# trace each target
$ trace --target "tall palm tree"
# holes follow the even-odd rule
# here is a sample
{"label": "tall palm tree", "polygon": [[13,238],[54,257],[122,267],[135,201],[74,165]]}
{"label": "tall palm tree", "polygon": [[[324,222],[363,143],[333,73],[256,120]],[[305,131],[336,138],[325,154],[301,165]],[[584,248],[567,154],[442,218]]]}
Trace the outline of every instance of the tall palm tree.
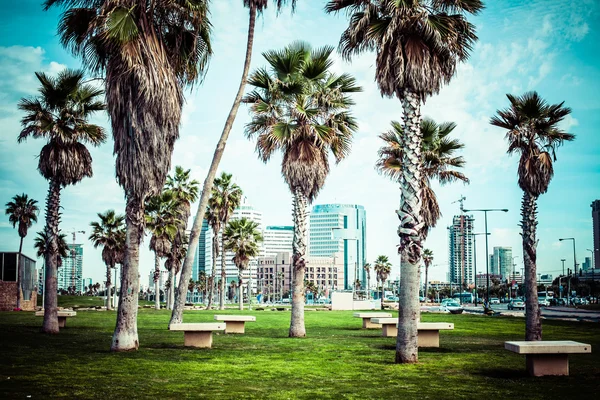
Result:
{"label": "tall palm tree", "polygon": [[[233,262],[238,267],[239,297],[239,309],[243,311],[243,289],[242,272],[247,269],[251,260],[260,254],[260,244],[263,240],[258,223],[249,219],[242,217],[242,218],[233,220],[228,223],[223,232],[223,237],[225,238],[223,252],[230,251],[234,253]],[[250,286],[248,292],[249,302],[251,297],[251,287]]]}
{"label": "tall palm tree", "polygon": [[[69,257],[69,247],[66,239],[67,235],[63,234],[59,232],[56,239],[57,241],[57,249],[55,261],[57,268],[59,268],[62,266],[63,258]],[[49,236],[47,233],[46,226],[42,231],[38,231],[36,236],[34,240],[34,247],[36,250],[36,254],[38,258],[44,256],[44,262],[45,264],[46,250]]]}
{"label": "tall palm tree", "polygon": [[381,307],[383,310],[384,289],[384,285],[391,271],[391,267],[392,265],[389,261],[388,257],[384,255],[380,255],[375,261],[373,268],[377,275],[377,280],[381,282]]}
{"label": "tall palm tree", "polygon": [[[9,215],[9,221],[13,226],[14,229],[18,225],[18,232],[20,239],[18,257],[19,262],[22,251],[23,240],[27,236],[28,230],[34,222],[37,223],[37,216],[39,212],[39,209],[37,205],[37,200],[31,199],[24,193],[21,195],[16,195],[11,199],[13,200],[6,203],[6,215]],[[23,276],[22,267],[18,264],[16,303],[16,308],[21,309],[22,282]]]}
{"label": "tall palm tree", "polygon": [[155,309],[160,310],[160,289],[159,285],[160,271],[160,264],[161,258],[167,257],[170,253],[171,249],[171,244],[177,232],[179,224],[179,206],[173,193],[168,191],[164,191],[159,195],[150,197],[146,203],[145,212],[146,225],[152,236],[149,245],[150,250],[154,251],[155,255],[155,268],[153,277],[155,294]]}
{"label": "tall palm tree", "polygon": [[[182,281],[190,278],[192,274],[192,269],[194,260],[194,256],[197,250],[202,226],[211,195],[214,182],[221,159],[225,149],[226,143],[236,117],[244,93],[251,61],[252,55],[256,16],[261,14],[268,4],[268,0],[243,0],[243,5],[249,9],[249,21],[246,50],[243,69],[239,87],[231,109],[226,120],[224,127],[218,142],[206,177],[203,186],[199,203],[190,234],[190,242],[189,247],[190,251],[185,260],[182,271]],[[182,322],[183,312],[183,304],[178,304],[171,318],[171,323],[178,323]],[[293,11],[296,4],[296,0],[274,0],[278,11],[280,11],[285,4],[290,3]],[[225,287],[223,282],[221,293]]]}
{"label": "tall palm tree", "polygon": [[[213,205],[218,204],[218,211],[219,225],[221,228],[227,226],[230,218],[234,211],[241,204],[243,192],[239,186],[232,181],[232,174],[228,174],[223,172],[220,177],[215,179],[213,189],[213,196],[216,198],[210,203]],[[220,293],[220,309],[224,311],[225,297],[226,273],[225,244],[225,237],[221,234],[221,270]]]}
{"label": "tall palm tree", "polygon": [[244,101],[251,104],[252,121],[246,125],[246,133],[249,138],[256,137],[256,149],[260,158],[266,163],[275,152],[280,150],[283,154],[282,165],[282,174],[293,196],[293,215],[294,223],[292,310],[289,337],[301,337],[306,335],[304,320],[304,291],[306,239],[307,207],[315,198],[324,184],[329,171],[329,151],[333,154],[337,164],[349,154],[353,135],[358,127],[349,109],[353,103],[348,94],[362,90],[349,74],[337,75],[331,72],[333,47],[313,49],[304,42],[296,42],[279,51],[269,51],[263,54],[271,69],[262,68],[252,73],[249,82],[256,89],[244,97]]}
{"label": "tall palm tree", "polygon": [[374,50],[376,54],[375,77],[382,95],[389,97],[396,97],[402,102],[405,142],[413,144],[406,147],[402,163],[405,167],[401,184],[400,208],[397,212],[400,222],[398,233],[400,237],[401,269],[399,316],[396,356],[396,363],[418,363],[417,323],[419,278],[418,267],[422,250],[422,237],[420,233],[423,226],[421,195],[422,176],[421,164],[420,107],[427,97],[438,93],[443,84],[448,83],[454,75],[457,63],[467,59],[476,39],[475,28],[466,18],[466,14],[476,14],[483,9],[482,0],[332,0],[326,4],[326,12],[338,12],[346,9],[349,16],[349,26],[341,36],[339,48],[344,58],[349,59],[355,54]]}
{"label": "tall palm tree", "polygon": [[[165,267],[169,272],[169,278],[168,282],[169,284],[168,295],[167,308],[172,310],[174,306],[175,296],[175,280],[180,271],[183,259],[185,258],[187,252],[188,238],[186,234],[184,233],[183,237],[179,237],[177,232],[171,244],[171,250],[169,253],[165,262]],[[186,297],[185,294],[183,297],[184,301]]]}
{"label": "tall palm tree", "polygon": [[363,270],[366,272],[367,276],[367,294],[368,300],[371,300],[370,287],[370,280],[371,264],[369,263],[365,263],[363,266]]}
{"label": "tall palm tree", "polygon": [[520,96],[507,95],[510,105],[507,109],[499,110],[489,123],[507,130],[508,154],[520,154],[518,170],[518,183],[523,192],[521,211],[521,223],[526,285],[526,340],[536,341],[542,339],[542,330],[537,292],[536,238],[537,218],[537,199],[547,191],[554,174],[553,163],[556,159],[556,149],[566,141],[573,141],[575,136],[560,129],[558,125],[565,117],[571,113],[571,109],[563,106],[564,102],[556,104],[549,104],[535,92],[528,92]]}
{"label": "tall palm tree", "polygon": [[125,215],[118,215],[112,209],[102,213],[97,214],[100,221],[95,221],[91,222],[92,232],[89,237],[96,249],[99,245],[103,247],[102,254],[102,259],[106,266],[106,275],[107,279],[106,284],[107,293],[106,298],[106,306],[109,311],[111,308],[111,272],[120,260],[125,240],[125,228],[124,223],[125,219]]}
{"label": "tall palm tree", "polygon": [[49,181],[49,189],[46,201],[46,231],[48,238],[45,266],[45,308],[42,333],[59,333],[57,310],[57,275],[56,267],[57,241],[60,219],[60,196],[62,188],[79,182],[85,177],[92,177],[92,158],[84,144],[99,145],[107,139],[103,127],[88,123],[88,119],[96,112],[104,110],[105,106],[98,98],[104,92],[84,82],[84,77],[82,71],[64,70],[54,78],[43,73],[35,73],[40,83],[39,96],[21,99],[18,106],[25,114],[21,121],[23,128],[18,138],[19,143],[30,137],[46,139],[47,143],[42,149],[39,156],[38,169],[42,176]]}
{"label": "tall palm tree", "polygon": [[209,278],[209,288],[207,309],[210,309],[212,306],[215,288],[216,278],[216,260],[220,253],[219,238],[219,234],[221,230],[221,222],[220,215],[221,201],[222,199],[215,190],[213,185],[212,191],[213,193],[211,197],[205,214],[208,225],[212,230],[213,233],[212,238],[212,252],[211,263],[212,267],[211,274]]}
{"label": "tall palm tree", "polygon": [[115,145],[117,180],[124,190],[126,198],[126,215],[127,241],[125,262],[122,269],[122,281],[117,320],[111,348],[114,352],[138,349],[137,318],[139,283],[139,248],[144,226],[144,207],[146,199],[162,190],[170,166],[174,143],[178,137],[184,96],[184,86],[192,85],[202,79],[212,52],[210,39],[211,27],[208,17],[208,0],[188,0],[184,1],[160,0],[149,2],[145,0],[45,0],[45,9],[55,6],[65,8],[58,29],[62,44],[80,58],[85,67],[95,73],[102,73],[105,78],[107,103]]}
{"label": "tall palm tree", "polygon": [[433,261],[433,251],[429,249],[424,249],[423,254],[423,260],[425,267],[425,279],[424,296],[427,300],[428,296],[428,271]]}

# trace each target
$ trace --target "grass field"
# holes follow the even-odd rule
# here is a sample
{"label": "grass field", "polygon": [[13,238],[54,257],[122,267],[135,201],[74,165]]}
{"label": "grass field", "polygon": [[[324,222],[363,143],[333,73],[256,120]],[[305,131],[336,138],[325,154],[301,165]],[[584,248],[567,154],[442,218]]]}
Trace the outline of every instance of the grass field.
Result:
{"label": "grass field", "polygon": [[[593,354],[571,356],[571,376],[532,378],[526,375],[524,357],[503,350],[503,341],[524,338],[524,322],[523,318],[509,318],[461,315],[423,314],[422,320],[453,322],[456,330],[441,332],[441,348],[420,350],[418,365],[393,365],[395,339],[380,337],[380,330],[362,330],[360,319],[352,318],[352,312],[330,312],[310,311],[306,313],[307,339],[286,338],[290,312],[243,311],[257,317],[257,322],[247,324],[245,335],[214,335],[212,349],[183,348],[183,333],[166,331],[169,313],[163,310],[141,309],[139,315],[140,351],[116,354],[108,352],[115,321],[115,312],[80,311],[57,336],[39,334],[42,319],[25,312],[0,312],[0,398],[102,398],[117,399],[140,398],[331,398],[508,399],[594,398],[600,388],[600,325],[592,323],[556,321],[544,321],[544,340],[576,340],[592,344]],[[215,311],[186,311],[185,322],[212,322]],[[225,313],[239,314],[233,310]]]}

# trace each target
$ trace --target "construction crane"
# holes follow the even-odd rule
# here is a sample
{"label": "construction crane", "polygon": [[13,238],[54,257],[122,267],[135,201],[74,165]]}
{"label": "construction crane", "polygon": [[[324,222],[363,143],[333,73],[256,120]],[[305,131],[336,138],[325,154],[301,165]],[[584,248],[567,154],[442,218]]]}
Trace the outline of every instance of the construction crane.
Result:
{"label": "construction crane", "polygon": [[463,204],[466,199],[466,197],[461,194],[461,197],[457,200],[452,202],[451,204],[460,203],[460,209],[462,213],[464,210],[464,206]]}
{"label": "construction crane", "polygon": [[76,284],[76,252],[75,248],[76,240],[76,236],[78,233],[85,234],[85,231],[81,230],[78,231],[73,228],[73,231],[69,232],[72,234],[73,244],[71,251],[72,261],[71,286],[73,286],[75,292],[77,291]]}

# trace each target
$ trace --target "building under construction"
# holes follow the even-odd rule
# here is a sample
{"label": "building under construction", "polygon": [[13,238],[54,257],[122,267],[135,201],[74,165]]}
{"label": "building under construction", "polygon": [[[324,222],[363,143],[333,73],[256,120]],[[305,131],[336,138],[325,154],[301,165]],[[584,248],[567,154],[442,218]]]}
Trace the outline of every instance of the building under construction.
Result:
{"label": "building under construction", "polygon": [[449,235],[449,281],[457,284],[461,282],[465,285],[474,284],[475,277],[474,273],[473,234],[474,219],[472,215],[458,215],[453,217],[453,225],[448,227]]}

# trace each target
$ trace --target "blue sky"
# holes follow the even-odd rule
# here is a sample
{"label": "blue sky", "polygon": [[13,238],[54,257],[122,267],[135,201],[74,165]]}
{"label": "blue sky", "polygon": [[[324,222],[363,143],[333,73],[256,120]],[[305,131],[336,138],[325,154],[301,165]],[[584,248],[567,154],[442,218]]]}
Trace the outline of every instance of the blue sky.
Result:
{"label": "blue sky", "polygon": [[[563,101],[574,110],[562,127],[578,136],[575,141],[560,148],[550,189],[539,201],[539,222],[538,271],[559,274],[562,257],[572,264],[572,244],[558,242],[559,237],[576,237],[578,262],[591,254],[585,249],[592,248],[591,201],[600,198],[600,96],[600,3],[595,0],[495,0],[486,2],[487,9],[472,21],[477,25],[480,38],[468,62],[459,66],[456,77],[440,94],[428,99],[422,113],[439,121],[456,121],[456,135],[465,143],[466,173],[471,180],[471,185],[456,184],[436,189],[444,215],[425,244],[436,254],[431,279],[446,279],[448,250],[447,227],[460,208],[452,202],[465,195],[465,208],[509,208],[508,214],[489,215],[490,246],[512,246],[519,270],[523,260],[518,226],[521,192],[516,183],[516,157],[508,157],[502,131],[487,124],[494,111],[507,105],[506,93],[520,94],[535,89],[551,103]],[[77,68],[80,63],[61,47],[55,35],[59,12],[43,12],[39,0],[0,0],[3,10],[0,19],[0,202],[4,204],[17,193],[25,192],[43,205],[48,183],[37,173],[37,156],[44,143],[38,139],[17,145],[20,114],[16,106],[19,98],[36,94],[35,71],[56,72],[65,67]],[[346,64],[336,55],[336,71],[354,74],[365,90],[357,96],[354,111],[360,125],[351,156],[333,169],[315,204],[335,202],[363,204],[367,211],[367,254],[369,261],[384,253],[394,261],[393,276],[398,275],[397,232],[398,186],[375,173],[374,166],[380,142],[376,135],[387,129],[391,120],[401,119],[401,107],[396,99],[382,99],[374,82],[374,54],[365,54]],[[202,182],[239,81],[244,54],[248,15],[240,0],[213,0],[211,6],[215,52],[204,84],[187,92],[180,139],[176,144],[173,164],[192,169],[193,176]],[[264,223],[274,225],[291,224],[291,197],[280,175],[280,157],[266,165],[257,160],[252,143],[243,137],[243,125],[249,120],[247,108],[241,107],[220,168],[233,174],[252,204],[263,213]],[[322,11],[325,1],[300,0],[295,15],[286,10],[278,16],[270,7],[257,23],[252,69],[265,64],[260,52],[282,47],[295,40],[304,40],[316,46],[336,45],[347,21],[343,15],[327,15]],[[87,230],[96,213],[111,208],[124,210],[123,192],[115,182],[111,141],[91,151],[94,159],[94,177],[63,191],[63,230]],[[86,241],[83,275],[103,282],[104,271],[99,252]],[[0,217],[0,251],[17,250],[18,236],[5,217]],[[144,240],[140,266],[143,285],[154,262]],[[43,214],[24,243],[24,252],[33,257],[33,236],[43,225]],[[478,243],[478,271],[486,264],[482,239]],[[483,231],[483,217],[476,215],[476,231]],[[99,115],[97,122],[108,126],[107,118]]]}

